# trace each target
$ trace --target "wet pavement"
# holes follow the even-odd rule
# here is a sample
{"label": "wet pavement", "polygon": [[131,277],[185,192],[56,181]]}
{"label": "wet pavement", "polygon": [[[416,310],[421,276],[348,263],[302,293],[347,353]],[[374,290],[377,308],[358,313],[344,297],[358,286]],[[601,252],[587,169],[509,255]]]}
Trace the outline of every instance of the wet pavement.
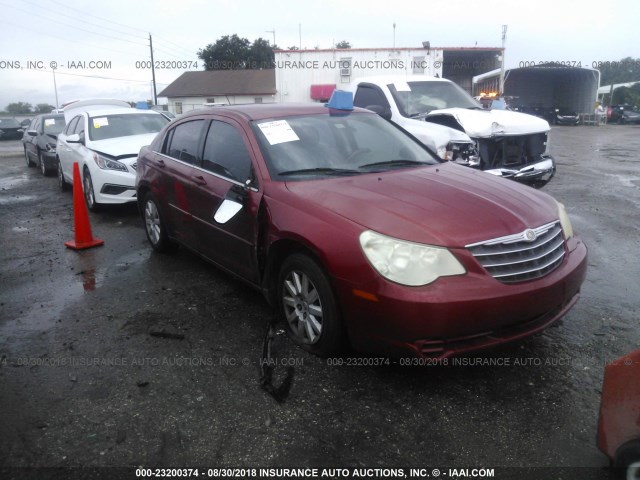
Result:
{"label": "wet pavement", "polygon": [[[55,177],[43,177],[5,144],[0,165],[0,467],[135,466],[161,467],[330,468],[429,468],[572,467],[562,478],[607,478],[607,460],[594,446],[604,363],[637,348],[640,342],[638,282],[640,263],[640,126],[554,127],[551,136],[551,152],[558,162],[558,174],[544,190],[566,204],[575,229],[589,248],[589,270],[580,301],[561,322],[532,339],[451,365],[417,368],[396,366],[362,366],[363,360],[339,362],[313,357],[293,346],[277,327],[273,332],[273,385],[276,390],[289,371],[291,384],[281,390],[281,403],[261,387],[261,358],[265,333],[274,314],[260,295],[184,250],[172,255],[152,254],[135,206],[114,207],[90,216],[94,235],[106,241],[104,246],[79,253],[63,247],[72,237],[72,193],[59,191]],[[549,478],[545,470],[539,470],[536,478]]]}

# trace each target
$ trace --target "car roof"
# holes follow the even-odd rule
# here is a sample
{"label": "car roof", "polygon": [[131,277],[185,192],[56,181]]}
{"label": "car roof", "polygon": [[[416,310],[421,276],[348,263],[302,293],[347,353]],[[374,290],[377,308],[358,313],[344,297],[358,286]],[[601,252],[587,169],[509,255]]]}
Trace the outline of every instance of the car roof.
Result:
{"label": "car roof", "polygon": [[130,108],[118,108],[100,109],[84,111],[91,117],[95,117],[113,115],[146,114],[160,115],[160,113],[152,110],[145,110]]}
{"label": "car roof", "polygon": [[[186,113],[180,117],[180,120],[187,118],[206,115],[218,115],[232,117],[241,117],[247,120],[261,120],[273,118],[281,118],[290,116],[322,114],[328,114],[330,109],[326,107],[323,103],[268,103],[264,104],[251,104],[222,106],[214,108],[206,108],[194,110]],[[355,107],[353,112],[366,113],[373,113],[364,109]]]}
{"label": "car roof", "polygon": [[451,83],[450,80],[429,75],[413,74],[404,75],[377,75],[361,77],[352,82],[358,84],[363,82],[389,84],[397,82],[434,81]]}

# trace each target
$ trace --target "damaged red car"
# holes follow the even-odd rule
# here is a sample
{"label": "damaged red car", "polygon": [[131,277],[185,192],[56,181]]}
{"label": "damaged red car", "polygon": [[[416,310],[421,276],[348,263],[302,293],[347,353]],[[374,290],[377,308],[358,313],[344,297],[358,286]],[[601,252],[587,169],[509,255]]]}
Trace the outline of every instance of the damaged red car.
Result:
{"label": "damaged red car", "polygon": [[293,341],[317,355],[331,355],[349,344],[357,350],[395,356],[411,355],[441,358],[517,340],[541,331],[564,315],[576,303],[586,272],[587,248],[574,232],[564,207],[548,195],[522,185],[440,160],[408,133],[367,110],[355,108],[339,97],[326,105],[273,104],[232,106],[190,112],[164,127],[150,146],[141,149],[137,170],[137,196],[148,239],[156,251],[170,251],[181,245],[262,291],[271,303],[278,306]]}

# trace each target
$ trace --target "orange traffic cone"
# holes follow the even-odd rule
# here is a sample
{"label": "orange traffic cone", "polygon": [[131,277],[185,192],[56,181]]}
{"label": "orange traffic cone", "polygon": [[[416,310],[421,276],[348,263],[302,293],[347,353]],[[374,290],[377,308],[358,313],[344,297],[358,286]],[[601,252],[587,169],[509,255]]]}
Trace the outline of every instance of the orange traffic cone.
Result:
{"label": "orange traffic cone", "polygon": [[86,205],[83,194],[83,186],[80,175],[78,163],[74,163],[73,168],[73,192],[74,214],[74,221],[75,239],[64,243],[69,248],[76,250],[86,249],[104,244],[103,240],[93,238]]}

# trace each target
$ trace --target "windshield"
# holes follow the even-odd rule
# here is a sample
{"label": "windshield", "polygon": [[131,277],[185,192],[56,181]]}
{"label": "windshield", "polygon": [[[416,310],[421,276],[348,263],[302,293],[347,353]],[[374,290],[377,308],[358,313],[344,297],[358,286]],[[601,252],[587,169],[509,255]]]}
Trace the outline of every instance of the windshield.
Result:
{"label": "windshield", "polygon": [[436,164],[440,162],[427,149],[396,127],[376,115],[365,113],[351,113],[344,115],[335,115],[323,114],[254,122],[252,126],[259,141],[272,178],[282,180],[307,180],[311,177],[327,177],[341,175],[354,175]]}
{"label": "windshield", "polygon": [[169,121],[166,117],[156,113],[141,113],[139,114],[117,114],[101,116],[94,116],[89,119],[89,138],[94,141],[104,140],[107,139],[159,132]]}
{"label": "windshield", "polygon": [[414,81],[401,84],[389,84],[388,86],[401,114],[406,117],[414,117],[429,113],[433,110],[452,108],[465,108],[482,109],[481,104],[475,100],[466,92],[454,83],[446,81]]}
{"label": "windshield", "polygon": [[65,126],[65,121],[63,115],[52,117],[45,117],[42,119],[43,125],[43,131],[45,134],[54,135],[61,133]]}
{"label": "windshield", "polygon": [[0,130],[2,127],[9,128],[16,128],[16,127],[20,128],[21,126],[19,122],[15,119],[11,118],[4,118],[0,119]]}

